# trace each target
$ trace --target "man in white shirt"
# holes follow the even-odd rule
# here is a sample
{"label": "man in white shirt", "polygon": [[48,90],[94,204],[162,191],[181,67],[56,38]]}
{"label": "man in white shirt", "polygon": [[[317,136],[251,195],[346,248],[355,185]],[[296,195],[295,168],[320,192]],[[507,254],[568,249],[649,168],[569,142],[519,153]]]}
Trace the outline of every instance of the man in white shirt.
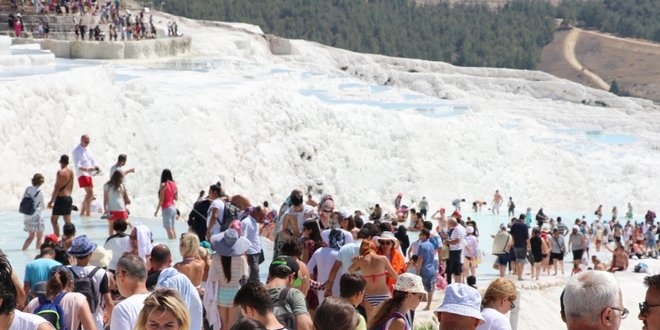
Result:
{"label": "man in white shirt", "polygon": [[333,289],[335,281],[347,272],[352,263],[352,259],[359,256],[359,250],[363,240],[367,239],[371,241],[373,234],[369,229],[363,227],[358,233],[357,240],[351,243],[343,245],[339,250],[338,254],[334,263],[329,273],[328,278],[325,284],[325,288],[324,297],[333,296]]}
{"label": "man in white shirt", "polygon": [[249,281],[253,281],[260,282],[259,271],[259,257],[261,253],[261,242],[259,234],[259,224],[263,222],[266,215],[263,208],[258,206],[253,209],[249,216],[242,220],[241,221],[241,229],[242,233],[250,242],[250,246],[246,252],[247,259],[249,267]]}
{"label": "man in white shirt", "polygon": [[80,143],[73,151],[74,168],[75,168],[77,174],[79,186],[85,190],[85,195],[80,212],[80,216],[90,216],[90,205],[93,198],[93,183],[92,176],[100,171],[91,153],[87,148],[90,142],[90,139],[88,135],[81,135]]}
{"label": "man in white shirt", "polygon": [[449,258],[447,264],[447,280],[448,284],[452,283],[452,274],[453,276],[454,282],[460,283],[461,278],[462,266],[461,262],[462,258],[463,241],[466,235],[466,230],[462,225],[458,223],[456,219],[452,217],[448,220],[449,235],[446,237],[441,237],[444,239],[445,243],[449,245]]}
{"label": "man in white shirt", "polygon": [[130,254],[120,258],[117,265],[115,280],[119,291],[122,296],[127,298],[120,302],[115,306],[111,317],[110,330],[121,330],[132,329],[137,322],[138,316],[143,307],[143,303],[145,299],[150,293],[146,287],[147,272],[145,263],[137,256]]}

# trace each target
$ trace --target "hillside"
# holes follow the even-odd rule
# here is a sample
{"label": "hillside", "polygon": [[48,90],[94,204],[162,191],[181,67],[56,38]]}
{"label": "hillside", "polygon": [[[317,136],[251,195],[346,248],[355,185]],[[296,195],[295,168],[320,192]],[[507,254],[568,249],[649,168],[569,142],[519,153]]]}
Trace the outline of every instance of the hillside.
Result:
{"label": "hillside", "polygon": [[[632,96],[646,98],[660,103],[660,69],[657,65],[660,61],[660,44],[634,39],[627,39],[593,31],[575,29],[569,32],[561,31],[556,33],[553,41],[543,49],[538,69],[560,77],[584,84],[591,87],[606,89],[597,79],[600,79],[610,85],[615,79],[621,89],[630,92]],[[567,57],[574,57],[579,64],[577,68],[568,61]],[[573,55],[567,53],[567,48],[572,49]],[[590,76],[590,73],[598,77]]]}

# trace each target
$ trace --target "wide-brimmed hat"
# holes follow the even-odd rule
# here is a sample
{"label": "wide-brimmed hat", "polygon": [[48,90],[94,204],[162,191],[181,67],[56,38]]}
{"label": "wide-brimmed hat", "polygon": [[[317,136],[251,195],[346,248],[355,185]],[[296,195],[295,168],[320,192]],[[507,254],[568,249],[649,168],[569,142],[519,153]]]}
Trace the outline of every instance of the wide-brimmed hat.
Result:
{"label": "wide-brimmed hat", "polygon": [[239,256],[245,253],[250,246],[250,242],[247,238],[240,236],[236,230],[232,229],[227,229],[226,231],[216,234],[211,237],[211,246],[214,251],[222,256]]}
{"label": "wide-brimmed hat", "polygon": [[421,293],[425,294],[427,293],[424,287],[423,282],[421,277],[415,274],[409,273],[405,273],[400,275],[399,275],[393,289],[396,291],[411,293]]}
{"label": "wide-brimmed hat", "polygon": [[95,266],[103,268],[107,268],[109,264],[113,257],[113,250],[108,250],[101,246],[98,246],[94,251],[90,259],[89,264]]}
{"label": "wide-brimmed hat", "polygon": [[383,231],[380,236],[378,236],[376,240],[380,246],[380,241],[383,240],[393,241],[394,247],[398,246],[399,242],[392,232],[387,231]]}
{"label": "wide-brimmed hat", "polygon": [[551,230],[550,226],[548,224],[544,224],[541,228],[541,232],[549,233]]}
{"label": "wide-brimmed hat", "polygon": [[73,241],[71,246],[68,250],[69,255],[76,257],[84,257],[90,255],[97,248],[97,244],[93,242],[85,235],[81,235],[76,237]]}
{"label": "wide-brimmed hat", "polygon": [[480,324],[484,324],[484,319],[481,313],[481,296],[479,291],[465,284],[459,283],[454,283],[449,285],[445,289],[445,295],[441,306],[436,309],[434,313],[449,313],[474,318],[480,320]]}

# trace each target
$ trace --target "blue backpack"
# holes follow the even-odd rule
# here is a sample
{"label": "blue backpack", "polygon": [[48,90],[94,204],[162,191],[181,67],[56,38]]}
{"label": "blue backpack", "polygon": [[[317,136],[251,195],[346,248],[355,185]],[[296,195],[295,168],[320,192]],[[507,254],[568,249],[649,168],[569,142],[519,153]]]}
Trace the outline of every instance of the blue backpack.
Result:
{"label": "blue backpack", "polygon": [[39,305],[33,313],[42,317],[53,325],[56,330],[69,330],[64,324],[64,318],[63,320],[64,312],[60,306],[60,302],[66,293],[67,292],[62,292],[58,294],[52,302],[46,299],[45,296],[41,295],[38,297]]}

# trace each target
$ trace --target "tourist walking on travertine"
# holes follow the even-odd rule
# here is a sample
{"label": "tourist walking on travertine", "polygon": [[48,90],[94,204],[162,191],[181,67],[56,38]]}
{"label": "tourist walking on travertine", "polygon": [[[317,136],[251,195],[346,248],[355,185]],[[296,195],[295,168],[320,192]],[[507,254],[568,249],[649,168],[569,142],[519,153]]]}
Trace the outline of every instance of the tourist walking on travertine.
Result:
{"label": "tourist walking on travertine", "polygon": [[84,189],[85,195],[80,212],[80,216],[90,216],[90,205],[93,198],[93,183],[92,176],[101,172],[92,154],[87,148],[90,143],[90,137],[86,134],[81,136],[80,143],[73,151],[74,167],[77,173],[79,186]]}
{"label": "tourist walking on travertine", "polygon": [[28,236],[25,241],[22,247],[22,250],[27,250],[28,246],[32,243],[36,234],[36,241],[35,248],[39,249],[43,241],[44,222],[41,214],[43,209],[45,208],[43,194],[40,190],[40,186],[44,183],[44,177],[41,173],[36,173],[31,180],[31,185],[26,188],[23,198],[28,198],[32,200],[33,210],[32,214],[24,214],[24,231],[28,232]]}
{"label": "tourist walking on travertine", "polygon": [[499,190],[496,190],[493,198],[492,205],[492,213],[495,214],[499,215],[499,209],[503,202],[503,198],[499,192]]}
{"label": "tourist walking on travertine", "polygon": [[159,201],[153,217],[157,217],[159,211],[162,207],[162,213],[163,227],[167,230],[168,239],[172,240],[176,238],[175,228],[174,228],[176,217],[176,210],[175,201],[178,200],[178,192],[176,183],[173,179],[171,171],[168,169],[163,169],[161,176],[159,192]]}
{"label": "tourist walking on travertine", "polygon": [[47,207],[52,209],[51,222],[53,227],[53,231],[59,238],[60,232],[58,219],[61,215],[66,223],[71,223],[72,200],[71,195],[73,187],[74,173],[68,166],[69,162],[69,157],[66,155],[62,155],[59,160],[60,170],[57,171],[56,180],[51,198]]}

